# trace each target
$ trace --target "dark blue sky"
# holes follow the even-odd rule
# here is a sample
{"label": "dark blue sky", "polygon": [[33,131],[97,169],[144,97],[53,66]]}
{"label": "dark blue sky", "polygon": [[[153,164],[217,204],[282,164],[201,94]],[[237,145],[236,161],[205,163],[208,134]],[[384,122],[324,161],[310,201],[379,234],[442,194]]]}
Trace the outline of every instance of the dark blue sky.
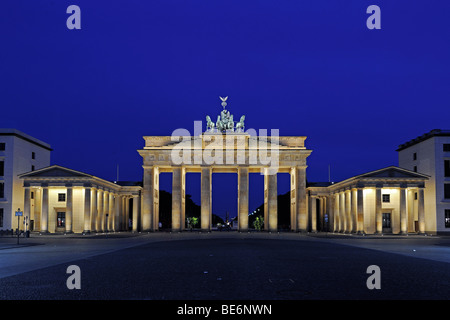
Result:
{"label": "dark blue sky", "polygon": [[[368,171],[397,164],[396,146],[434,128],[449,129],[450,101],[450,52],[449,1],[373,0],[263,1],[206,0],[116,1],[8,0],[2,2],[0,13],[0,127],[13,127],[47,142],[53,147],[52,162],[111,180],[116,179],[116,167],[119,163],[121,180],[140,180],[142,176],[142,161],[136,150],[143,147],[143,135],[170,135],[176,128],[185,128],[193,132],[193,120],[203,120],[208,113],[214,120],[221,109],[219,96],[229,96],[228,109],[237,117],[245,113],[247,128],[280,130],[280,135],[306,135],[306,146],[314,151],[308,160],[307,176],[309,181],[327,181],[330,164],[332,180],[337,181]],[[236,210],[236,175],[214,176],[214,211]],[[68,30],[66,7],[76,3],[81,9],[81,30]],[[368,30],[366,8],[374,3],[381,8],[381,30]],[[258,187],[251,199],[251,209],[262,200],[262,191]],[[288,179],[279,177],[279,193],[289,190]],[[231,190],[215,188],[222,184],[229,185]],[[199,189],[199,177],[190,179]],[[170,187],[170,178],[161,177],[164,182]],[[263,180],[253,176],[250,182]]]}

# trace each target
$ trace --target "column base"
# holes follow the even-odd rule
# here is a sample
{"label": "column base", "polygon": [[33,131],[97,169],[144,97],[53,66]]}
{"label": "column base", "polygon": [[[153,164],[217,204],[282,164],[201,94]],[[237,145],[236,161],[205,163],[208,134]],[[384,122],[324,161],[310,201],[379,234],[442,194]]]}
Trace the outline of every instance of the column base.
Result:
{"label": "column base", "polygon": [[87,235],[91,233],[91,231],[89,230],[83,230],[82,235]]}

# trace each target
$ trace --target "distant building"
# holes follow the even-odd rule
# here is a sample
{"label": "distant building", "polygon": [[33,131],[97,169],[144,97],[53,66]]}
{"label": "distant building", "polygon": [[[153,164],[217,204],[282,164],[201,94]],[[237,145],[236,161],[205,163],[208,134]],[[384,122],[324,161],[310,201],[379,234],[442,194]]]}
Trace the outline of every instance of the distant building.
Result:
{"label": "distant building", "polygon": [[399,166],[406,169],[428,175],[430,177],[425,184],[425,210],[426,214],[425,223],[425,229],[431,231],[438,233],[450,233],[450,130],[442,130],[436,129],[405,143],[400,145],[397,150],[398,152]]}
{"label": "distant building", "polygon": [[19,179],[18,175],[22,173],[36,170],[50,165],[50,155],[52,150],[50,145],[24,133],[15,129],[0,129],[0,230],[5,230],[17,228],[17,220],[13,218],[17,209],[23,210],[24,196],[23,181]]}

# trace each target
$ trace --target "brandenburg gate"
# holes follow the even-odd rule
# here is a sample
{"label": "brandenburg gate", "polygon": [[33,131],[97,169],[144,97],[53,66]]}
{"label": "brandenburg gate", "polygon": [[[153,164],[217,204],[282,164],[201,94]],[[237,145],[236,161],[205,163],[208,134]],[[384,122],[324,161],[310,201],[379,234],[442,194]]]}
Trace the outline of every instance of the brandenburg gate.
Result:
{"label": "brandenburg gate", "polygon": [[245,131],[243,115],[238,122],[233,120],[233,115],[225,109],[227,97],[221,99],[223,108],[215,123],[207,116],[207,127],[204,132],[200,121],[194,122],[194,132],[192,136],[187,129],[177,129],[169,136],[144,136],[145,146],[139,152],[143,159],[143,181],[141,227],[141,231],[154,231],[158,229],[159,221],[159,174],[163,172],[172,172],[172,231],[181,231],[185,229],[185,209],[186,173],[193,172],[201,173],[201,208],[200,225],[202,231],[210,231],[212,218],[212,174],[217,172],[238,173],[238,231],[248,230],[249,201],[249,173],[259,173],[264,175],[264,228],[268,231],[277,231],[278,226],[277,197],[277,173],[290,173],[290,221],[291,231],[306,231],[308,223],[306,184],[306,160],[312,151],[305,148],[305,136],[278,136],[278,130],[272,130],[270,135],[264,130],[249,129]]}

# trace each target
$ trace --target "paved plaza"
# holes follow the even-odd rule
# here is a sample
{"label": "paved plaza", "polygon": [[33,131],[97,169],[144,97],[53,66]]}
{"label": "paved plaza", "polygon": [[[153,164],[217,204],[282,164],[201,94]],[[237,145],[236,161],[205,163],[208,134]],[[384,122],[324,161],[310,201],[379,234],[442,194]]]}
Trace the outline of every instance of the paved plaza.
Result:
{"label": "paved plaza", "polygon": [[[0,300],[52,300],[56,299],[109,300],[117,299],[146,300],[311,300],[334,299],[357,300],[390,299],[446,300],[450,299],[450,238],[435,236],[361,236],[325,233],[310,234],[290,233],[187,232],[175,233],[156,232],[152,233],[124,233],[81,235],[33,235],[29,238],[20,238],[19,246],[15,237],[0,237]],[[370,275],[366,270],[371,264],[380,267],[381,289],[368,289],[366,282]],[[80,289],[68,289],[66,282],[69,276],[67,267],[75,264],[80,270]]]}

